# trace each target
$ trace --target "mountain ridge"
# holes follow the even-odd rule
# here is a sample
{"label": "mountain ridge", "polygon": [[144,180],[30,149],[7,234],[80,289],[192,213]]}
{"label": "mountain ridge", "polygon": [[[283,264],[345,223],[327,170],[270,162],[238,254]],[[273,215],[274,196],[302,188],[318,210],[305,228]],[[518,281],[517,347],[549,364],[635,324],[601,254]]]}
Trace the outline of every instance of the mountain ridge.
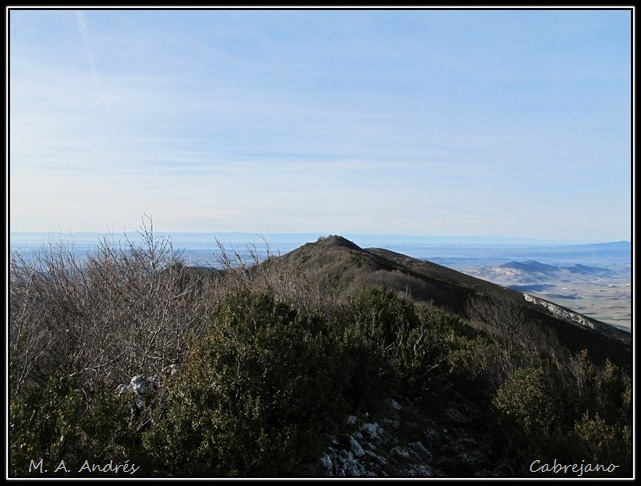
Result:
{"label": "mountain ridge", "polygon": [[494,294],[520,307],[531,320],[548,329],[552,329],[567,348],[577,352],[586,347],[593,356],[603,360],[608,359],[628,370],[631,366],[631,335],[625,331],[540,298],[527,300],[526,294],[428,261],[422,260],[381,248],[362,248],[342,236],[331,235],[309,243],[279,257],[299,271],[307,272],[316,279],[328,281],[337,290],[348,294],[364,286],[383,286],[405,293],[414,301],[430,303],[462,318],[470,319],[466,309],[471,299]]}

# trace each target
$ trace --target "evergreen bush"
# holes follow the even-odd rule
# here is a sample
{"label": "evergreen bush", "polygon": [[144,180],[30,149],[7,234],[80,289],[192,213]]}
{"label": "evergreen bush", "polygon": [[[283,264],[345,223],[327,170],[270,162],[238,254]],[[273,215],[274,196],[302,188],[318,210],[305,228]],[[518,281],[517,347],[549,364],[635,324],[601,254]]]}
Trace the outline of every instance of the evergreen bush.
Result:
{"label": "evergreen bush", "polygon": [[159,408],[155,413],[153,426],[144,434],[143,442],[151,457],[175,473],[193,476],[244,476],[255,477],[300,476],[312,470],[336,426],[344,421],[346,410],[341,393],[342,369],[340,351],[331,341],[322,323],[311,316],[303,315],[286,303],[277,302],[271,295],[239,292],[231,295],[220,305],[209,332],[201,341],[193,343],[191,352],[179,378],[169,383],[166,409]]}

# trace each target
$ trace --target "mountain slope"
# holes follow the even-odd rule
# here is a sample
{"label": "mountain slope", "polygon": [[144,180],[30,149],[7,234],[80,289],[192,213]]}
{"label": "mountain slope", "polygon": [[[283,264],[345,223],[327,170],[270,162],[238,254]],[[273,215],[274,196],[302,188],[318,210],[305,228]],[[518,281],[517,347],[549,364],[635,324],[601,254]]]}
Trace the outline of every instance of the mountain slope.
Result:
{"label": "mountain slope", "polygon": [[404,292],[416,301],[428,302],[451,313],[468,318],[466,309],[469,301],[476,297],[494,296],[497,302],[509,302],[520,307],[528,319],[554,331],[561,343],[574,353],[586,348],[591,355],[599,360],[609,359],[627,370],[631,369],[631,337],[629,333],[541,299],[526,299],[522,293],[459,272],[427,261],[420,260],[388,250],[375,248],[365,249],[340,236],[330,236],[313,243],[309,243],[281,257],[285,263],[317,280],[325,282],[338,292],[351,295],[363,286],[382,286]]}

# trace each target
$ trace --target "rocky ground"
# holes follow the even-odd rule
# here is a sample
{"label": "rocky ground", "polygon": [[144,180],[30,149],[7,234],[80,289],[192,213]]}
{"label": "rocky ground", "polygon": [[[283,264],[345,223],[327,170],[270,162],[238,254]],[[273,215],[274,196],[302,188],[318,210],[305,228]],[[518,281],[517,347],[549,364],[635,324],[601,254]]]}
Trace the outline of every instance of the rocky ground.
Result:
{"label": "rocky ground", "polygon": [[331,445],[320,459],[319,475],[335,477],[497,477],[514,475],[511,470],[490,456],[493,449],[491,430],[488,423],[476,410],[473,404],[453,391],[445,406],[441,406],[439,411],[421,412],[411,401],[390,400],[388,410],[380,420],[373,420],[368,416],[348,416],[347,423],[354,428],[352,432],[332,439]]}

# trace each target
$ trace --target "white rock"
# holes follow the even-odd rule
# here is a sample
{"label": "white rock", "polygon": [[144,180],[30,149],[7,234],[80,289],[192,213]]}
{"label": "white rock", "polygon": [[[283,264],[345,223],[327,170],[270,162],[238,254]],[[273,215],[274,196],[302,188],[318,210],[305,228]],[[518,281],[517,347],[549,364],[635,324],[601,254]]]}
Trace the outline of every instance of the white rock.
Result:
{"label": "white rock", "polygon": [[384,430],[378,423],[374,422],[375,423],[366,423],[362,425],[361,430],[367,434],[372,439],[378,439]]}
{"label": "white rock", "polygon": [[333,463],[332,459],[328,454],[324,454],[321,459],[321,463],[325,470],[329,471],[327,472],[332,472],[332,467]]}
{"label": "white rock", "polygon": [[405,474],[409,477],[432,477],[437,476],[436,472],[431,467],[427,465],[420,464],[418,465],[414,465],[405,470]]}
{"label": "white rock", "polygon": [[143,375],[136,375],[131,379],[131,383],[130,385],[135,394],[144,394],[147,389],[149,385],[147,378]]}
{"label": "white rock", "polygon": [[408,444],[416,454],[418,454],[423,461],[430,462],[432,458],[432,453],[419,441]]}
{"label": "white rock", "polygon": [[355,456],[360,457],[362,456],[366,453],[360,444],[354,437],[350,436],[350,439],[351,449]]}
{"label": "white rock", "polygon": [[172,364],[167,366],[162,369],[162,372],[169,375],[170,377],[174,377],[178,375],[180,372],[180,365],[178,364]]}
{"label": "white rock", "polygon": [[398,446],[393,448],[390,452],[393,456],[399,459],[409,460],[412,458],[411,457],[410,453],[406,447]]}

